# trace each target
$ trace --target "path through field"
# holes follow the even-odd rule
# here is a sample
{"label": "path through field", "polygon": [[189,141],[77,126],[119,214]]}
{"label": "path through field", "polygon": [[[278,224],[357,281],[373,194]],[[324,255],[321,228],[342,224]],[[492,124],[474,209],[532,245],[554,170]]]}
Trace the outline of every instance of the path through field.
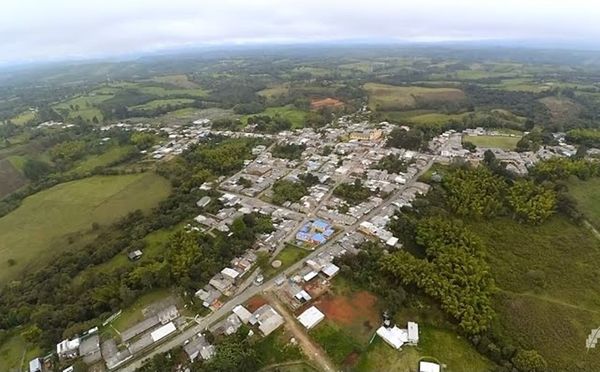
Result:
{"label": "path through field", "polygon": [[332,372],[337,370],[326,354],[319,346],[315,344],[295,318],[281,302],[269,291],[266,296],[271,304],[284,318],[286,322],[285,327],[294,335],[305,355],[317,365],[320,371],[325,371]]}

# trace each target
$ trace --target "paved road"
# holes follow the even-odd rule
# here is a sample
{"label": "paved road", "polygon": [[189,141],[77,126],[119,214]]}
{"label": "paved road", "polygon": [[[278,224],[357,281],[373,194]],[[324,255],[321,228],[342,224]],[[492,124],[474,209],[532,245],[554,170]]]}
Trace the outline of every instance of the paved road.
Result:
{"label": "paved road", "polygon": [[[264,291],[271,289],[275,285],[276,277],[275,277],[259,286],[250,286],[247,290],[232,298],[219,309],[213,312],[205,317],[198,320],[197,324],[189,328],[165,342],[159,345],[142,357],[134,360],[123,367],[116,371],[131,372],[142,366],[143,362],[153,357],[154,355],[165,352],[183,344],[185,340],[206,329],[211,325],[231,312],[234,307],[247,301],[254,296]],[[377,207],[370,212],[359,219],[352,225],[345,228],[332,239],[320,246],[304,258],[289,267],[283,271],[283,275],[288,276],[303,267],[306,261],[314,258],[333,244],[347,232],[356,230],[362,222],[371,218],[376,215],[384,208],[388,206],[393,202],[408,188],[414,185],[418,178],[422,175],[430,168],[436,157],[432,157],[425,167],[419,172],[409,181]]]}

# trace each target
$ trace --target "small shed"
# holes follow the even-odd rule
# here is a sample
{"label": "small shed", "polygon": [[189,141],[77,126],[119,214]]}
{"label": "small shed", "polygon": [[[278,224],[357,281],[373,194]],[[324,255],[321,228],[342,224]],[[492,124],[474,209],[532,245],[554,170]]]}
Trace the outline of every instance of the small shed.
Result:
{"label": "small shed", "polygon": [[134,261],[138,260],[142,257],[143,253],[141,250],[135,250],[130,252],[129,251],[128,256],[129,260]]}

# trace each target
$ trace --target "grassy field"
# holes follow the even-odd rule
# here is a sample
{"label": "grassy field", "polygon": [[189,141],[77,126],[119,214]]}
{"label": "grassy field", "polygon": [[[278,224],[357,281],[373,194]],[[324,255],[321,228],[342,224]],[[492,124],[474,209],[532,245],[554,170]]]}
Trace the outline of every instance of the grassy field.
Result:
{"label": "grassy field", "polygon": [[23,125],[36,118],[36,113],[32,111],[28,110],[27,110],[14,117],[10,119],[15,125]]}
{"label": "grassy field", "polygon": [[199,84],[193,83],[195,82],[189,80],[187,76],[182,74],[177,74],[175,75],[167,75],[154,77],[152,80],[161,83],[169,84],[180,88],[189,89],[197,88]]}
{"label": "grassy field", "polygon": [[155,109],[161,107],[165,107],[168,105],[172,105],[172,106],[191,103],[195,101],[193,99],[183,98],[173,98],[171,99],[166,99],[154,100],[141,105],[133,106],[132,105],[131,109],[140,110],[150,110]]}
{"label": "grassy field", "polygon": [[468,141],[474,144],[478,147],[483,148],[498,148],[506,150],[514,150],[517,144],[521,138],[520,136],[513,137],[509,136],[500,136],[483,135],[479,136],[463,136],[463,141]]}
{"label": "grassy field", "polygon": [[495,306],[498,316],[494,328],[510,342],[516,342],[523,347],[537,349],[549,363],[551,370],[569,371],[574,370],[593,370],[600,362],[600,351],[585,352],[585,340],[591,329],[600,326],[600,283],[597,279],[597,268],[600,264],[600,242],[584,227],[573,224],[561,216],[555,216],[540,226],[528,226],[503,217],[487,222],[471,223],[472,230],[482,237],[486,245],[491,270],[499,289]]}
{"label": "grassy field", "polygon": [[27,343],[23,339],[19,334],[14,334],[3,343],[0,346],[0,371],[19,371],[28,370],[28,362],[34,358],[42,355],[42,350],[38,347],[33,347]]}
{"label": "grassy field", "polygon": [[26,185],[28,181],[18,168],[15,165],[12,160],[9,158],[0,160],[0,199]]}
{"label": "grassy field", "polygon": [[512,79],[504,79],[498,84],[491,85],[492,88],[513,91],[523,91],[528,92],[539,93],[547,90],[551,88],[549,85],[541,83],[537,83],[527,79],[517,78]]}
{"label": "grassy field", "polygon": [[132,326],[136,323],[142,321],[144,318],[142,312],[144,308],[153,303],[164,299],[174,294],[169,289],[157,289],[139,297],[132,305],[122,311],[121,315],[111,323],[112,327],[121,332]]}
{"label": "grassy field", "polygon": [[265,269],[264,276],[267,278],[272,277],[276,275],[281,272],[294,263],[300,260],[310,253],[308,250],[307,250],[290,245],[286,245],[286,246],[275,258],[275,260],[280,260],[282,263],[281,267],[276,269],[271,266],[270,265],[266,271]]}
{"label": "grassy field", "polygon": [[[79,116],[80,116],[85,120],[91,121],[94,116],[101,122],[103,118],[103,113],[95,106],[113,97],[113,94],[89,94],[91,95],[79,96],[54,106],[55,109],[60,112],[68,112],[66,120],[73,120]],[[72,105],[74,109],[70,109]]]}
{"label": "grassy field", "polygon": [[153,95],[160,97],[190,96],[201,98],[207,96],[207,92],[200,88],[185,89],[179,88],[169,88],[161,86],[137,86],[136,89],[140,92],[144,94]]}
{"label": "grassy field", "polygon": [[285,83],[283,84],[277,84],[257,92],[257,94],[264,97],[268,100],[271,100],[279,96],[284,96],[288,94],[290,90],[290,88],[289,84]]}
{"label": "grassy field", "polygon": [[[269,107],[262,112],[256,115],[266,115],[272,117],[274,117],[278,115],[289,120],[292,124],[292,128],[303,128],[305,121],[307,113],[294,107],[290,105],[291,106]],[[243,115],[240,119],[246,125],[248,117],[255,115]]]}
{"label": "grassy field", "polygon": [[119,254],[102,264],[86,269],[73,279],[76,284],[77,283],[81,282],[84,278],[93,276],[101,272],[110,272],[115,270],[133,265],[139,265],[144,263],[161,255],[164,251],[164,247],[173,233],[179,230],[183,227],[183,223],[168,229],[160,229],[149,234],[143,239],[146,245],[143,249],[143,256],[138,260],[134,262],[130,261],[125,254]]}
{"label": "grassy field", "polygon": [[[19,208],[0,219],[0,253],[3,258],[2,267],[0,271],[0,282],[5,282],[24,270],[35,265],[42,265],[44,261],[61,251],[71,249],[70,240],[76,243],[89,237],[92,223],[108,224],[136,209],[148,210],[169,194],[170,188],[168,181],[154,174],[143,174],[116,176],[98,176],[61,184],[33,195],[25,199]],[[7,264],[7,259],[13,259],[17,263],[11,266]]]}
{"label": "grassy field", "polygon": [[569,192],[577,201],[579,209],[583,212],[585,216],[596,229],[600,229],[600,178],[596,177],[586,181],[582,181],[578,179],[571,179],[568,184]]}
{"label": "grassy field", "polygon": [[421,102],[451,102],[463,100],[465,96],[461,90],[453,88],[432,88],[412,86],[405,87],[374,83],[366,83],[363,88],[368,92],[369,98],[369,106],[373,109],[380,111],[399,110],[414,108]]}
{"label": "grassy field", "polygon": [[84,173],[89,172],[93,170],[97,167],[106,166],[114,163],[124,158],[133,151],[135,151],[135,146],[111,146],[108,150],[101,154],[97,155],[92,155],[88,156],[77,164],[70,172],[75,173]]}
{"label": "grassy field", "polygon": [[351,333],[343,329],[333,322],[326,319],[309,332],[314,341],[322,347],[334,363],[339,366],[350,364],[348,359],[355,359],[350,356],[353,354],[360,354],[363,349],[363,345],[356,340]]}
{"label": "grassy field", "polygon": [[424,114],[413,116],[408,118],[409,121],[418,124],[423,124],[425,125],[430,124],[437,125],[446,123],[452,120],[459,120],[463,118],[466,114],[453,114],[431,113]]}
{"label": "grassy field", "polygon": [[401,351],[395,350],[378,337],[374,339],[360,359],[355,369],[361,372],[376,371],[418,372],[418,363],[421,358],[435,359],[445,366],[444,371],[449,372],[475,371],[480,372],[492,370],[493,364],[478,353],[468,341],[448,330],[420,325],[420,341],[416,347],[410,346],[403,347]]}

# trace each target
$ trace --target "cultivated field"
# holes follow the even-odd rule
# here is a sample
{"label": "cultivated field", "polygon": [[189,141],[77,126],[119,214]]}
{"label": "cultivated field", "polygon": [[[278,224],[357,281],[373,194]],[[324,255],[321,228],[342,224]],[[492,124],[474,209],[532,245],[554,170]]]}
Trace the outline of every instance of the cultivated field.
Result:
{"label": "cultivated field", "polygon": [[369,106],[373,109],[381,111],[410,109],[418,107],[419,103],[444,102],[456,102],[464,99],[465,95],[461,90],[453,88],[432,88],[412,86],[408,87],[374,83],[368,83],[363,86],[369,96]]}
{"label": "cultivated field", "polygon": [[[0,219],[0,254],[3,258],[0,273],[0,283],[13,278],[26,268],[42,265],[45,260],[58,253],[76,247],[92,238],[91,226],[93,222],[103,225],[111,223],[130,212],[137,209],[148,210],[169,194],[170,188],[168,181],[154,174],[143,174],[116,176],[98,176],[61,184],[38,193],[25,199],[19,208]],[[7,260],[15,260],[10,265]]]}

